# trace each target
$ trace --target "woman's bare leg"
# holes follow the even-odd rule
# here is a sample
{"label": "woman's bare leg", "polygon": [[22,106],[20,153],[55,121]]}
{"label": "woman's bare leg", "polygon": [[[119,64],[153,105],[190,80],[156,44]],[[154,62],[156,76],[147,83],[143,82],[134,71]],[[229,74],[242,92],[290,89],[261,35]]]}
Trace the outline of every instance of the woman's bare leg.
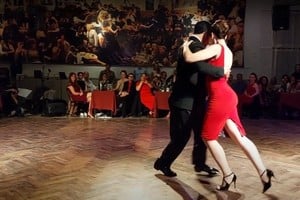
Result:
{"label": "woman's bare leg", "polygon": [[217,140],[208,140],[210,141],[206,141],[206,144],[211,153],[218,165],[220,167],[223,174],[223,179],[222,184],[216,189],[223,190],[228,190],[232,182],[233,183],[235,184],[236,178],[235,174],[232,172],[227,160],[223,147],[221,146]]}
{"label": "woman's bare leg", "polygon": [[219,143],[217,140],[210,140],[206,141],[207,146],[212,155],[220,168],[222,172],[224,177],[228,175],[232,172],[229,166],[225,153],[223,148]]}
{"label": "woman's bare leg", "polygon": [[87,95],[87,101],[89,105],[88,108],[88,116],[92,118],[94,118],[92,113],[91,106],[92,93],[90,92],[88,92]]}
{"label": "woman's bare leg", "polygon": [[[259,175],[263,174],[263,173],[266,169],[264,164],[259,153],[255,144],[249,139],[245,136],[242,136],[238,128],[234,122],[230,119],[229,118],[226,122],[225,128],[228,133],[230,137],[234,142],[240,146],[246,155],[250,160],[255,167]],[[264,177],[261,177],[263,181],[267,181],[268,180],[267,176],[262,176]]]}

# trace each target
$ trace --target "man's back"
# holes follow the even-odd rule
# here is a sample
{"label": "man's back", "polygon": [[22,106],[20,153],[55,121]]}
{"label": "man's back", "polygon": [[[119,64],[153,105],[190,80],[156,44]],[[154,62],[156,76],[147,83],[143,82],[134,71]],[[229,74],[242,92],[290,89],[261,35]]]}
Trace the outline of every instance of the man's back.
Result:
{"label": "man's back", "polygon": [[[182,52],[182,47],[179,50],[179,55],[177,67],[176,72],[177,70],[176,80],[173,87],[172,93],[170,97],[170,101],[171,105],[178,107],[183,109],[192,110],[193,104],[194,104],[194,100],[203,97],[204,99],[206,95],[205,82],[205,73],[199,72],[197,67],[195,63],[187,63],[184,59]],[[193,36],[189,39],[194,41],[190,44],[190,49],[194,52],[204,48],[203,44],[197,38]]]}

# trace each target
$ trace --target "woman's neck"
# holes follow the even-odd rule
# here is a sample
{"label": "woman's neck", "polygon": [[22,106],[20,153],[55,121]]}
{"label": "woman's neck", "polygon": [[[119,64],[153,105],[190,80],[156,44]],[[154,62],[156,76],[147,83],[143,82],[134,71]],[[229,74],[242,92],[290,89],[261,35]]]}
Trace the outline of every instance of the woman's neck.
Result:
{"label": "woman's neck", "polygon": [[222,45],[226,45],[226,43],[225,39],[218,39],[217,42]]}

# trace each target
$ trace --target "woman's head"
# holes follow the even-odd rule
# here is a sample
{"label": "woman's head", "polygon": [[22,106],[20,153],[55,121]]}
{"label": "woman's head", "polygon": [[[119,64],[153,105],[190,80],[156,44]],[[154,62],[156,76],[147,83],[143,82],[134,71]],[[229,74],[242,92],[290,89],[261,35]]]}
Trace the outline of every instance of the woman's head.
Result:
{"label": "woman's head", "polygon": [[257,77],[256,73],[252,72],[253,73],[250,73],[249,77],[249,81],[250,83],[254,83],[257,82]]}
{"label": "woman's head", "polygon": [[148,78],[148,74],[146,73],[142,73],[140,79],[142,81],[146,81]]}
{"label": "woman's head", "polygon": [[268,78],[265,76],[261,76],[259,79],[259,83],[262,85],[267,86],[269,82]]}
{"label": "woman's head", "polygon": [[68,79],[70,83],[75,83],[77,78],[76,75],[76,73],[75,72],[71,72],[69,75]]}
{"label": "woman's head", "polygon": [[121,79],[127,78],[127,71],[125,70],[121,70],[120,75]]}
{"label": "woman's head", "polygon": [[216,20],[212,25],[211,30],[217,39],[225,39],[227,34],[230,29],[230,27],[228,23],[224,20]]}

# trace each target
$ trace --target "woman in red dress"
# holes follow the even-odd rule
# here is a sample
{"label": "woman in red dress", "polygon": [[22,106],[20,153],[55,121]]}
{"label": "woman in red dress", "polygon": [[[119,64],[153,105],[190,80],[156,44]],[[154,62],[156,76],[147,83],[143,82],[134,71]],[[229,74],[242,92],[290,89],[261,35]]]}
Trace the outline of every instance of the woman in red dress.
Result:
{"label": "woman in red dress", "polygon": [[88,111],[88,117],[93,118],[94,118],[91,111],[91,101],[92,93],[90,92],[86,92],[82,91],[80,87],[77,83],[77,79],[76,74],[77,73],[71,72],[68,79],[69,81],[67,87],[67,89],[69,93],[70,94],[73,101],[83,102],[87,102],[89,104]]}
{"label": "woman in red dress", "polygon": [[[242,114],[242,109],[243,111],[244,106],[253,104],[255,100],[254,100],[260,93],[259,87],[257,81],[257,76],[255,73],[251,73],[249,76],[249,82],[246,89],[243,94],[239,96],[238,108],[239,114]],[[252,109],[254,109],[253,107]]]}
{"label": "woman in red dress", "polygon": [[148,80],[148,75],[145,73],[144,72],[141,76],[140,81],[139,80],[136,84],[136,90],[139,91],[140,98],[141,102],[149,111],[149,115],[152,116],[154,115],[155,103],[155,97],[152,91],[153,86],[152,85]]}
{"label": "woman in red dress", "polygon": [[[223,148],[217,140],[220,133],[224,127],[229,136],[235,143],[239,145],[254,165],[258,173],[263,184],[263,193],[271,187],[271,177],[273,176],[273,172],[265,167],[256,146],[251,140],[246,137],[245,131],[240,121],[237,110],[238,99],[237,96],[227,82],[228,76],[218,79],[208,76],[207,81],[208,96],[209,94],[207,112],[205,117],[203,130],[202,133],[202,137],[205,141],[215,160],[223,172],[223,181],[218,190],[228,190],[231,184],[236,182],[237,177],[230,168]],[[193,53],[187,48],[190,42],[186,42],[184,45],[184,54],[187,61],[192,62],[210,59],[210,63],[216,66],[225,67],[225,71],[230,72],[233,60],[233,55],[226,43],[225,38],[229,28],[228,23],[224,20],[217,20],[212,26],[213,36],[216,42],[216,43],[207,47],[206,49]]]}

